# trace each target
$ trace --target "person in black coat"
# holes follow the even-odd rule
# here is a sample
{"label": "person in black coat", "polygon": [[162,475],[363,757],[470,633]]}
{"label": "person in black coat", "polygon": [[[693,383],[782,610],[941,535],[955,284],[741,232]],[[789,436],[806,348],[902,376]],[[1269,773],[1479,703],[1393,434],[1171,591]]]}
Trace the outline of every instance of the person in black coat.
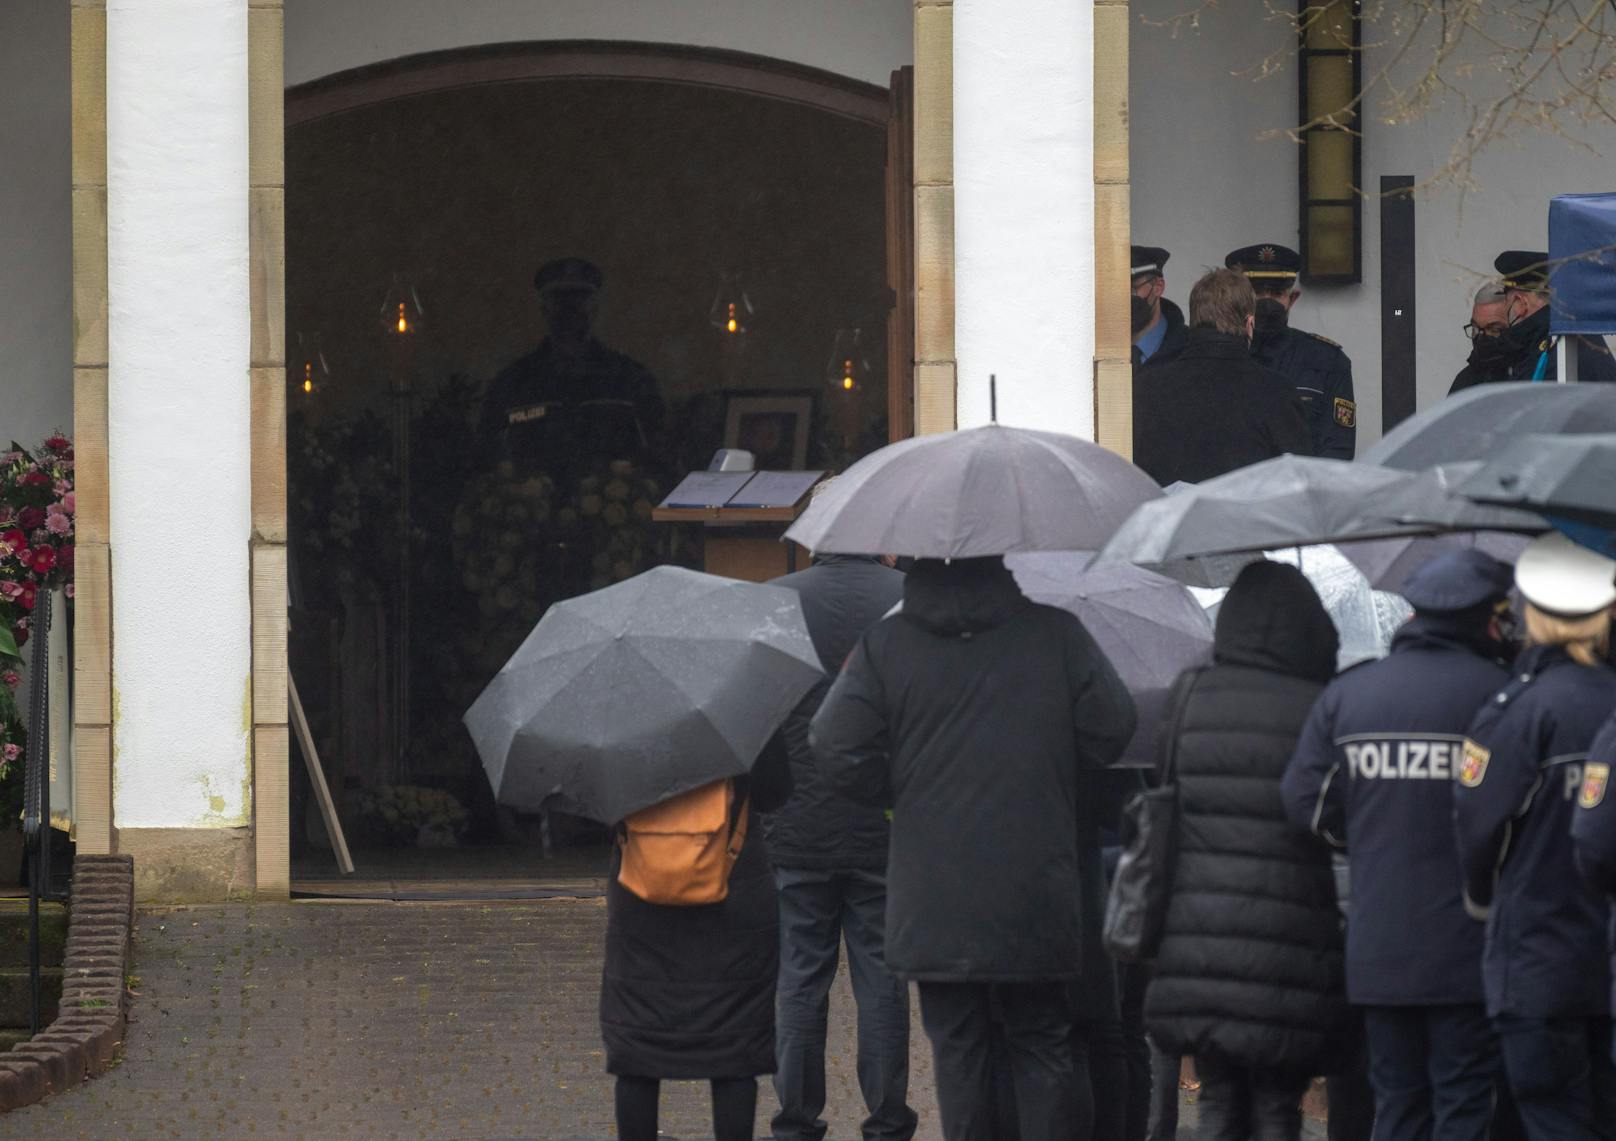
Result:
{"label": "person in black coat", "polygon": [[[1612,766],[1616,763],[1616,714],[1612,714],[1600,731],[1589,750],[1571,830],[1576,865],[1592,888],[1607,898],[1607,902],[1616,901],[1616,796],[1609,795]],[[1616,910],[1612,911],[1611,944],[1612,984],[1616,987]],[[1611,1007],[1616,1011],[1616,999]],[[1611,1047],[1616,1052],[1616,1040]]]}
{"label": "person in black coat", "polygon": [[1534,541],[1517,561],[1516,584],[1525,600],[1526,648],[1514,664],[1512,680],[1477,714],[1468,731],[1455,797],[1455,820],[1467,907],[1486,923],[1483,971],[1485,996],[1521,1121],[1532,1138],[1610,1139],[1616,1126],[1616,1071],[1611,1059],[1611,976],[1605,952],[1609,911],[1576,872],[1570,829],[1593,740],[1616,704],[1616,674],[1607,663],[1616,564],[1553,533]]}
{"label": "person in black coat", "polygon": [[1442,554],[1417,570],[1402,591],[1416,613],[1397,633],[1388,657],[1356,666],[1336,678],[1313,708],[1281,785],[1290,821],[1348,852],[1352,902],[1347,925],[1347,987],[1353,1005],[1364,1008],[1379,1141],[1483,1141],[1488,1136],[1500,1059],[1484,1005],[1481,971],[1482,932],[1465,912],[1452,842],[1453,786],[1461,765],[1464,735],[1476,713],[1507,682],[1511,649],[1500,627],[1511,584],[1511,568],[1477,550]]}
{"label": "person in black coat", "polygon": [[[1557,338],[1550,333],[1551,314],[1548,254],[1543,251],[1511,250],[1502,252],[1493,263],[1501,276],[1505,296],[1506,324],[1495,345],[1488,346],[1492,367],[1487,374],[1461,386],[1457,377],[1450,392],[1491,380],[1518,381],[1556,381],[1558,377]],[[1616,382],[1616,363],[1602,336],[1576,336],[1575,343],[1578,382]]]}
{"label": "person in black coat", "polygon": [[1256,297],[1245,278],[1231,270],[1215,270],[1198,280],[1190,295],[1190,336],[1180,356],[1162,365],[1147,364],[1134,371],[1134,462],[1164,487],[1177,481],[1198,482],[1283,453],[1311,454],[1312,447],[1294,388],[1249,355]]}
{"label": "person in black coat", "polygon": [[904,611],[879,623],[860,640],[810,727],[814,752],[827,777],[850,796],[894,809],[888,868],[887,962],[900,977],[918,982],[923,1024],[932,1043],[943,1131],[949,1141],[993,1141],[992,1017],[1002,1017],[1023,1141],[1070,1141],[1072,1068],[1065,986],[1083,968],[1077,799],[1094,795],[1095,770],[1119,758],[1136,725],[1133,705],[1119,677],[1075,615],[1026,600],[1000,558],[917,561],[905,582]]}
{"label": "person in black coat", "polygon": [[1164,934],[1146,1000],[1146,1025],[1154,1041],[1172,1052],[1194,1055],[1201,1082],[1201,1137],[1218,1141],[1294,1141],[1301,1134],[1300,1101],[1310,1077],[1336,1068],[1352,1023],[1344,992],[1342,938],[1329,850],[1321,841],[1289,826],[1279,785],[1303,724],[1335,666],[1339,635],[1311,585],[1296,568],[1264,560],[1244,568],[1219,608],[1212,666],[1194,676],[1176,722],[1174,764],[1179,792],[1176,859]]}
{"label": "person in black coat", "polygon": [[[869,1114],[861,1129],[867,1141],[907,1141],[916,1132],[917,1116],[907,1103],[910,1011],[907,987],[886,968],[884,940],[889,823],[881,806],[851,800],[833,788],[816,766],[808,741],[809,723],[831,686],[828,677],[808,692],[781,728],[794,779],[790,798],[765,824],[779,894],[781,937],[775,1088],[781,1105],[771,1124],[776,1141],[819,1141],[825,1134],[825,1054],[829,992],[837,970],[840,945],[845,936],[858,1018],[858,1078]],[[865,632],[902,600],[904,576],[875,557],[816,554],[810,568],[773,580],[798,592],[809,634],[821,661],[833,674]]]}
{"label": "person in black coat", "polygon": [[759,815],[777,809],[790,795],[789,761],[777,735],[756,761],[749,776],[736,778],[737,794],[748,797],[748,837],[731,871],[727,898],[718,904],[682,907],[654,904],[638,898],[618,881],[621,853],[614,851],[607,891],[607,927],[600,1010],[607,1071],[616,1076],[616,1116],[620,1141],[651,1141],[658,1136],[658,1104],[661,1080],[707,1079],[711,1082],[715,1141],[751,1141],[756,1111],[757,1075],[775,1071],[775,990],[779,961],[779,926],[776,893]]}

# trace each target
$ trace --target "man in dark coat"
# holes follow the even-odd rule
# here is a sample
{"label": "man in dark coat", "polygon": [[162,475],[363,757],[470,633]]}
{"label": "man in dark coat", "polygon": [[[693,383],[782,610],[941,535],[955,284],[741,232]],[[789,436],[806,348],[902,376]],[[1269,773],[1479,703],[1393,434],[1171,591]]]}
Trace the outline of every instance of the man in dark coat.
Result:
{"label": "man in dark coat", "polygon": [[[768,822],[768,848],[774,864],[780,904],[781,966],[777,988],[776,1091],[781,1105],[771,1124],[776,1141],[822,1141],[828,1126],[818,1118],[825,1105],[825,1054],[829,990],[836,974],[841,940],[845,936],[858,1018],[858,1078],[869,1114],[861,1127],[865,1141],[908,1141],[915,1132],[917,1116],[907,1103],[910,1013],[907,988],[886,967],[884,941],[889,823],[881,806],[850,800],[831,786],[815,763],[808,741],[809,723],[830,688],[829,677],[808,692],[781,728],[793,778],[791,798]],[[902,600],[904,576],[873,556],[817,555],[808,569],[773,580],[798,591],[807,628],[827,673],[833,676],[863,634]]]}
{"label": "man in dark coat", "polygon": [[1134,462],[1164,486],[1178,481],[1199,482],[1246,465],[1287,453],[1310,454],[1311,445],[1295,392],[1286,381],[1251,358],[1249,348],[1256,298],[1246,278],[1229,270],[1214,270],[1198,280],[1189,297],[1191,328],[1185,348],[1177,359],[1161,365],[1148,364],[1134,371]]}
{"label": "man in dark coat", "polygon": [[917,561],[906,581],[903,612],[878,623],[857,645],[810,728],[815,755],[831,781],[857,799],[895,810],[888,866],[887,962],[902,978],[918,981],[923,1024],[932,1043],[943,1131],[948,1141],[993,1141],[992,1018],[997,1013],[1010,1056],[1022,1141],[1070,1141],[1072,1068],[1065,987],[1082,969],[1077,799],[1095,795],[1095,770],[1119,758],[1136,725],[1133,704],[1115,671],[1075,615],[1026,600],[1000,558]]}
{"label": "man in dark coat", "polygon": [[1153,1040],[1169,1051],[1193,1055],[1203,1084],[1200,1109],[1203,1137],[1296,1141],[1301,1127],[1299,1101],[1312,1075],[1333,1071],[1347,1048],[1351,1018],[1344,991],[1342,942],[1329,849],[1320,841],[1292,828],[1285,817],[1279,786],[1301,728],[1335,665],[1338,635],[1315,591],[1298,569],[1262,560],[1244,568],[1218,610],[1212,666],[1193,675],[1172,726],[1172,764],[1178,788],[1177,852],[1162,943],[1146,998],[1146,1024]]}
{"label": "man in dark coat", "polygon": [[1164,296],[1165,285],[1164,268],[1170,255],[1163,247],[1131,246],[1131,315],[1133,350],[1133,363],[1136,367],[1149,362],[1164,364],[1179,357],[1188,338],[1188,331],[1181,309]]}
{"label": "man in dark coat", "polygon": [[[1499,254],[1494,263],[1505,288],[1507,326],[1500,339],[1506,365],[1504,379],[1513,381],[1558,380],[1557,340],[1549,332],[1551,318],[1548,255],[1543,251],[1510,250]],[[1602,336],[1577,336],[1576,346],[1579,382],[1616,382],[1616,364]]]}
{"label": "man in dark coat", "polygon": [[534,278],[548,332],[537,348],[504,368],[490,384],[484,405],[482,435],[491,457],[510,461],[519,477],[546,473],[570,495],[571,483],[586,473],[590,465],[623,458],[642,463],[654,461],[663,424],[664,406],[657,382],[642,365],[602,344],[593,334],[598,294],[604,282],[599,267],[581,258],[562,258],[540,267]]}
{"label": "man in dark coat", "polygon": [[1350,359],[1337,343],[1321,335],[1294,328],[1289,323],[1289,314],[1301,294],[1295,283],[1301,271],[1301,256],[1295,251],[1275,243],[1262,243],[1232,251],[1226,258],[1226,266],[1247,276],[1257,294],[1252,352],[1259,362],[1286,378],[1301,400],[1311,442],[1310,454],[1349,461],[1356,455],[1356,406]]}
{"label": "man in dark coat", "polygon": [[1495,281],[1483,285],[1473,298],[1471,319],[1463,329],[1473,346],[1465,365],[1455,377],[1449,389],[1449,395],[1477,385],[1508,380],[1512,346],[1503,338],[1508,326],[1507,294],[1502,283]]}
{"label": "man in dark coat", "polygon": [[1510,651],[1499,626],[1511,585],[1511,568],[1477,550],[1442,555],[1417,570],[1402,591],[1416,615],[1398,631],[1388,657],[1352,668],[1334,680],[1313,707],[1281,786],[1290,820],[1348,852],[1352,902],[1347,914],[1347,996],[1365,1011],[1371,1079],[1376,1091],[1376,1137],[1383,1141],[1483,1141],[1488,1135],[1500,1058],[1484,1005],[1481,973],[1482,931],[1465,913],[1451,836],[1453,785],[1460,767],[1465,732],[1475,714],[1507,682]]}
{"label": "man in dark coat", "polygon": [[[1609,795],[1612,768],[1616,763],[1616,713],[1601,730],[1589,750],[1572,825],[1572,835],[1576,865],[1591,886],[1609,900],[1616,899],[1616,796]],[[1616,985],[1616,912],[1613,912],[1611,953],[1613,985]],[[1616,1011],[1616,998],[1611,1007]]]}

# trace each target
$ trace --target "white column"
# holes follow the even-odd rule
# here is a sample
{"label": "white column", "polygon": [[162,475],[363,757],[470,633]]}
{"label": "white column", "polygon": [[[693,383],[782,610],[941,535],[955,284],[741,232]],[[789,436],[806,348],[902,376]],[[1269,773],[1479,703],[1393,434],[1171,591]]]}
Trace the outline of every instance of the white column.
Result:
{"label": "white column", "polygon": [[109,351],[109,427],[115,676],[114,822],[121,829],[243,826],[250,819],[249,334],[247,0],[107,0]]}
{"label": "white column", "polygon": [[1091,0],[956,0],[954,7],[954,136],[958,422],[963,428],[989,420],[989,374],[998,376],[998,419],[1002,423],[1064,431],[1093,439],[1094,276],[1093,167],[1093,12]]}

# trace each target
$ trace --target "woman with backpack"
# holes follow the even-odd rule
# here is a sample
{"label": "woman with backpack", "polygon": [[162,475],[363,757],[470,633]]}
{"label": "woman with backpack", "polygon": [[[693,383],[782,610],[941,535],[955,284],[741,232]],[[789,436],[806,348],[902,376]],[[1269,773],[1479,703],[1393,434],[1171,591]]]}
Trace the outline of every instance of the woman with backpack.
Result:
{"label": "woman with backpack", "polygon": [[1333,1072],[1351,1024],[1344,989],[1344,954],[1330,855],[1322,840],[1290,828],[1279,788],[1301,728],[1335,665],[1339,636],[1312,586],[1294,567],[1267,561],[1246,566],[1223,601],[1216,622],[1213,665],[1181,680],[1170,724],[1172,779],[1177,785],[1176,859],[1164,932],[1146,997],[1145,1020],[1152,1040],[1172,1055],[1193,1055],[1201,1083],[1200,1141],[1296,1141],[1301,1130],[1300,1100],[1314,1074]]}
{"label": "woman with backpack", "polygon": [[641,894],[665,899],[682,890],[687,898],[713,894],[711,884],[680,884],[690,871],[643,841],[631,818],[613,855],[607,894],[607,930],[600,1010],[607,1071],[616,1076],[615,1109],[620,1141],[651,1141],[658,1136],[660,1081],[704,1079],[711,1082],[714,1141],[752,1141],[756,1111],[758,1075],[775,1071],[775,989],[779,958],[778,909],[776,891],[758,816],[784,804],[791,787],[787,757],[777,735],[748,775],[679,797],[667,807],[719,812],[717,843],[739,851],[732,861],[721,901],[689,904],[652,903]]}

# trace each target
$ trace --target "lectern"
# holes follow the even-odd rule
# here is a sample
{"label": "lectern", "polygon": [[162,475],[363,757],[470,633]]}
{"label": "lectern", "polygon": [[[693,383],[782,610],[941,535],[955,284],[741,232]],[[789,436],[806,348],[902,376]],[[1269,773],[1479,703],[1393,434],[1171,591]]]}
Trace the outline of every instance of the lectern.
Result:
{"label": "lectern", "polygon": [[652,513],[654,523],[699,524],[704,527],[704,570],[709,573],[747,581],[762,582],[807,566],[809,556],[800,546],[780,540],[785,530],[806,507],[813,486],[824,476],[824,472],[693,472]]}

